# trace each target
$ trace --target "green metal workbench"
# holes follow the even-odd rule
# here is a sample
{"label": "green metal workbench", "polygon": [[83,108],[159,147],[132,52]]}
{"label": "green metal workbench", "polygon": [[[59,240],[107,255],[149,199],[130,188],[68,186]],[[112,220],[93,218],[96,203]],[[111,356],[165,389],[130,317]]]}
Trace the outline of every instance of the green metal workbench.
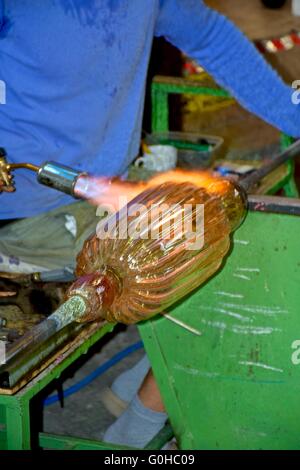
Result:
{"label": "green metal workbench", "polygon": [[[102,325],[95,323],[84,326],[78,337],[73,339],[67,346],[63,346],[52,354],[52,360],[47,359],[48,364],[29,381],[24,379],[24,385],[19,387],[10,394],[0,394],[0,450],[25,450],[41,448],[57,450],[102,450],[129,449],[124,446],[117,446],[99,441],[69,436],[56,435],[40,432],[32,432],[32,413],[31,404],[34,398],[52,382],[60,377],[62,373],[78,359],[82,354],[86,354],[93,345],[99,341],[105,335],[113,330],[114,324]],[[146,449],[159,449],[174,435],[171,427],[168,423],[159,434],[147,445]]]}
{"label": "green metal workbench", "polygon": [[[112,325],[105,325],[92,333],[86,340],[80,342],[78,346],[69,351],[67,351],[59,357],[45,369],[42,371],[26,385],[18,391],[12,395],[0,394],[0,448],[9,450],[26,449],[30,449],[32,441],[30,415],[30,404],[32,399],[52,381],[59,378],[63,371],[73,363],[79,357],[87,352],[92,345],[103,337],[107,333],[111,331],[113,327]],[[43,444],[43,435],[40,442]]]}
{"label": "green metal workbench", "polygon": [[[300,449],[300,409],[298,399],[300,388],[300,370],[295,341],[300,340],[300,297],[299,293],[300,265],[299,237],[300,231],[300,216],[286,214],[250,212],[243,225],[234,236],[233,249],[222,270],[201,289],[172,309],[172,314],[202,332],[202,337],[197,336],[162,318],[151,320],[138,326],[162,394],[174,432],[182,449]],[[13,396],[0,395],[1,449],[30,449],[30,416],[29,407],[31,399],[60,374],[77,358],[113,327],[107,326],[101,328],[86,341],[59,362],[52,365]],[[100,442],[74,438],[41,434],[39,438],[40,446],[48,448],[105,449],[114,447]]]}
{"label": "green metal workbench", "polygon": [[221,272],[195,293],[172,310],[172,314],[203,333],[201,338],[160,319],[149,321],[139,328],[150,359],[176,436],[182,449],[300,449],[300,409],[299,405],[300,381],[300,368],[295,341],[300,340],[300,252],[299,248],[300,216],[255,212],[250,212],[244,224],[235,234],[232,252]]}

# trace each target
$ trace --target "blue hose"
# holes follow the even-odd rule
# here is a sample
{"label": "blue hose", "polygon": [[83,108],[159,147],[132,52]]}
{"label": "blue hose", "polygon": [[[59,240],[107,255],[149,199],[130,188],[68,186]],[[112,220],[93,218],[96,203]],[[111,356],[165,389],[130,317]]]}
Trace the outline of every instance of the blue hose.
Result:
{"label": "blue hose", "polygon": [[[113,357],[97,368],[83,379],[66,389],[63,393],[64,398],[76,393],[88,385],[94,380],[116,364],[132,353],[138,350],[143,348],[143,343],[140,341],[133,344],[114,355]],[[60,400],[60,396],[56,394],[49,397],[44,400],[44,406],[48,406]]]}

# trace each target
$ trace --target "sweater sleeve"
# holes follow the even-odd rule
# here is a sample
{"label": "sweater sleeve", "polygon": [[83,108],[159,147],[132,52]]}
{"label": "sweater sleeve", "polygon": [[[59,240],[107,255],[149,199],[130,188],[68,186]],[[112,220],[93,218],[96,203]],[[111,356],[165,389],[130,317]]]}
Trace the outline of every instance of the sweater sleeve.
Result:
{"label": "sweater sleeve", "polygon": [[210,73],[220,85],[226,89],[248,110],[293,137],[300,137],[300,105],[294,104],[292,98],[294,89],[286,85],[280,77],[264,59],[254,46],[238,28],[228,19],[205,5],[204,0],[160,0],[160,8],[157,20],[155,35],[164,37],[171,43],[183,51],[189,56],[194,59]]}

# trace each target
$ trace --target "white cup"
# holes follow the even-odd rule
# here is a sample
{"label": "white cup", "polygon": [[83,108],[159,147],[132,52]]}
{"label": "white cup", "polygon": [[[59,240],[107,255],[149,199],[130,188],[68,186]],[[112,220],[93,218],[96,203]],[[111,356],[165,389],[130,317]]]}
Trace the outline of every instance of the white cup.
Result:
{"label": "white cup", "polygon": [[177,161],[177,150],[175,147],[168,145],[150,145],[149,147],[150,153],[145,154],[137,159],[135,162],[135,166],[142,167],[148,170],[156,171],[158,172],[167,171],[176,167]]}

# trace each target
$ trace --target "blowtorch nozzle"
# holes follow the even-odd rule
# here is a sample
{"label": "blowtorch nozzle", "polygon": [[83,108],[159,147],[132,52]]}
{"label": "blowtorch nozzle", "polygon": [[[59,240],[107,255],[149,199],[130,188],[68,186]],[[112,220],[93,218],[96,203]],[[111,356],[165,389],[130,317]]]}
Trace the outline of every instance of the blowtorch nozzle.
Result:
{"label": "blowtorch nozzle", "polygon": [[75,198],[78,197],[74,190],[76,183],[79,177],[88,175],[87,173],[80,171],[74,169],[64,165],[54,162],[49,161],[42,164],[37,173],[37,179],[39,183],[47,186],[70,195]]}

